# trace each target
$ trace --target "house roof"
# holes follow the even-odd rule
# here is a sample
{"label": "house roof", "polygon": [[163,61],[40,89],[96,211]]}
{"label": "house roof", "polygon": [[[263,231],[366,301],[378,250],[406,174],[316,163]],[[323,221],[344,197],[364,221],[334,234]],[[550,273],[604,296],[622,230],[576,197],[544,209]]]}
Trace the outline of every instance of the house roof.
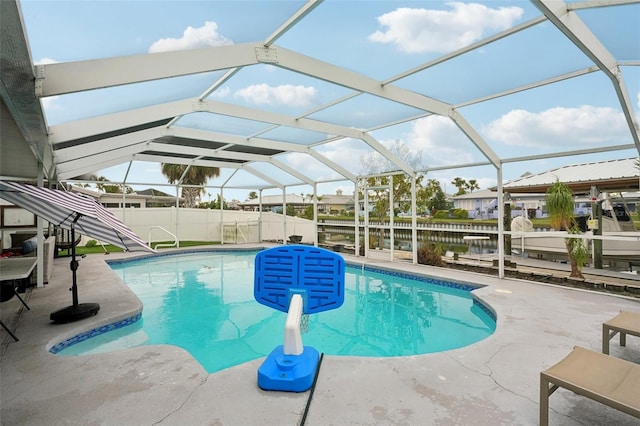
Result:
{"label": "house roof", "polygon": [[515,192],[531,192],[544,193],[548,187],[558,180],[568,185],[574,193],[589,193],[592,186],[596,186],[602,192],[634,191],[638,189],[640,181],[640,171],[636,165],[637,158],[629,158],[627,159],[575,164],[553,169],[542,173],[532,174],[507,183],[503,185],[504,191]]}

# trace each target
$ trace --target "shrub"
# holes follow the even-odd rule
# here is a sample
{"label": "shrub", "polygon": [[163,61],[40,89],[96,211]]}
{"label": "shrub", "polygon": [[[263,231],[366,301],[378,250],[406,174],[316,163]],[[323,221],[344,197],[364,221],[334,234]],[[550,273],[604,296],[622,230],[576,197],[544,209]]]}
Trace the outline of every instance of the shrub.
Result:
{"label": "shrub", "polygon": [[434,218],[439,219],[445,219],[449,217],[449,212],[446,210],[439,210],[435,212],[434,217]]}
{"label": "shrub", "polygon": [[457,208],[453,210],[453,216],[458,219],[468,219],[468,211],[464,209]]}
{"label": "shrub", "polygon": [[97,245],[97,241],[92,239],[90,241],[89,239],[85,245],[85,247],[91,248],[89,247],[95,247]]}
{"label": "shrub", "polygon": [[444,262],[442,259],[442,249],[439,247],[426,245],[421,247],[417,251],[417,259],[419,264],[422,264],[434,266],[444,266]]}

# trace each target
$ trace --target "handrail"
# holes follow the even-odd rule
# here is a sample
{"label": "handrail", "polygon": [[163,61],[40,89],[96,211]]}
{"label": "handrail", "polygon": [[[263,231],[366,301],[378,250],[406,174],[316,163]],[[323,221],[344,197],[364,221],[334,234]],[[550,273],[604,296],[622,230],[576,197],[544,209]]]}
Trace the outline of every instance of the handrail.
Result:
{"label": "handrail", "polygon": [[155,228],[155,229],[159,229],[165,232],[173,237],[174,241],[173,243],[162,243],[156,244],[156,246],[152,249],[156,249],[159,247],[175,247],[179,248],[179,244],[177,236],[172,233],[161,226],[151,226],[149,229],[149,236],[148,240],[149,242],[149,246],[151,246],[151,230]]}

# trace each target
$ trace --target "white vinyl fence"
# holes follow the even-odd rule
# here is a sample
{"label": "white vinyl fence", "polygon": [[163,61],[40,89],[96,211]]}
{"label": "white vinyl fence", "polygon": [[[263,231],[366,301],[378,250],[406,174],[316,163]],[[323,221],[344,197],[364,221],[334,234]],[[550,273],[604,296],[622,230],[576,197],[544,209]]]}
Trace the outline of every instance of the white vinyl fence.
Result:
{"label": "white vinyl fence", "polygon": [[286,230],[283,215],[270,212],[261,213],[250,211],[227,210],[223,212],[219,210],[167,207],[165,208],[128,208],[124,209],[118,208],[109,209],[139,236],[149,243],[172,240],[170,233],[176,235],[181,241],[213,241],[233,244],[240,243],[256,243],[262,241],[287,241],[290,235],[302,235],[304,243],[314,243],[315,229],[312,221],[295,217],[286,216]]}

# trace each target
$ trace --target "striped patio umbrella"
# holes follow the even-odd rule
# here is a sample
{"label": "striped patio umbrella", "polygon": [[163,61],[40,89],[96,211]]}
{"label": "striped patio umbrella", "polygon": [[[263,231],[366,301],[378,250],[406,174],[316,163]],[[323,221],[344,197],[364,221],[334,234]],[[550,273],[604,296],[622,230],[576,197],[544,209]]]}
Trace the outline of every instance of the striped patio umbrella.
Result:
{"label": "striped patio umbrella", "polygon": [[116,217],[93,198],[70,192],[5,181],[0,181],[0,197],[41,217],[55,226],[71,230],[73,225],[81,233],[103,242],[115,245],[128,251],[144,250],[153,251],[146,243]]}
{"label": "striped patio umbrella", "polygon": [[[6,181],[0,181],[0,197],[35,214],[52,224],[71,231],[72,236],[71,240],[75,242],[75,233],[76,227],[81,233],[103,242],[109,243],[128,251],[143,250],[154,252],[145,242],[111,213],[94,199],[70,192],[63,191]],[[76,258],[75,244],[73,244],[70,268],[72,272],[72,290],[73,304],[50,314],[50,319],[56,322],[72,322],[96,314],[100,308],[97,303],[78,303],[77,281],[76,274],[79,264]]]}

